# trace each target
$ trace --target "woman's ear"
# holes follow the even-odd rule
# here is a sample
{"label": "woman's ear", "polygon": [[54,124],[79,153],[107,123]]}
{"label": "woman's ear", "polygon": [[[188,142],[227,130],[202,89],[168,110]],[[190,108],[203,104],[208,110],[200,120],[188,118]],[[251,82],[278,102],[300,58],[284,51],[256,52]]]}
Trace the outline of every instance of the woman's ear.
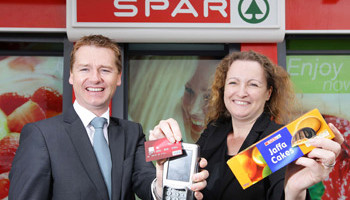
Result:
{"label": "woman's ear", "polygon": [[268,100],[270,99],[273,89],[272,85],[268,90],[267,92],[266,101],[270,101]]}

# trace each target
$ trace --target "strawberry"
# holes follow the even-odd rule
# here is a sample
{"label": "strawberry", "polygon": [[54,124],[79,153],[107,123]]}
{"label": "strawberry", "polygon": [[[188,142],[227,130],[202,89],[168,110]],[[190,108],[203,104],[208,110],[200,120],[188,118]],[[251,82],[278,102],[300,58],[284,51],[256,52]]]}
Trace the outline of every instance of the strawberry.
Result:
{"label": "strawberry", "polygon": [[350,178],[350,123],[347,119],[335,116],[329,115],[323,115],[327,123],[333,123],[338,129],[342,134],[344,138],[344,141],[341,147],[342,147],[340,155],[336,158],[336,164],[333,169],[328,178],[323,181],[325,188],[325,192],[322,198],[323,200],[340,199],[350,199],[350,190],[345,188],[349,188]]}
{"label": "strawberry", "polygon": [[15,109],[23,104],[29,100],[29,97],[21,96],[14,92],[8,92],[10,93],[5,93],[0,95],[0,107],[4,112],[7,115],[11,114]]}
{"label": "strawberry", "polygon": [[0,141],[0,174],[6,172],[10,171],[12,164],[13,159],[15,155],[15,153],[19,145],[19,140],[20,134],[18,133],[11,133],[5,137],[1,140]]}
{"label": "strawberry", "polygon": [[50,87],[45,86],[37,89],[32,96],[31,100],[35,102],[45,111],[46,115],[47,118],[56,115],[61,112],[62,112],[62,95],[56,90]]}
{"label": "strawberry", "polygon": [[20,56],[13,60],[8,63],[9,67],[15,70],[26,71],[34,71],[36,66],[42,62],[42,60],[41,59],[37,57],[27,56]]}
{"label": "strawberry", "polygon": [[8,196],[9,189],[10,183],[9,179],[4,178],[0,178],[0,199],[2,199]]}
{"label": "strawberry", "polygon": [[0,61],[7,58],[9,56],[0,56]]}
{"label": "strawberry", "polygon": [[9,128],[11,132],[21,132],[22,129],[25,124],[45,119],[45,114],[44,112],[38,104],[30,100],[27,102],[19,107],[14,111],[7,117],[8,127]]}

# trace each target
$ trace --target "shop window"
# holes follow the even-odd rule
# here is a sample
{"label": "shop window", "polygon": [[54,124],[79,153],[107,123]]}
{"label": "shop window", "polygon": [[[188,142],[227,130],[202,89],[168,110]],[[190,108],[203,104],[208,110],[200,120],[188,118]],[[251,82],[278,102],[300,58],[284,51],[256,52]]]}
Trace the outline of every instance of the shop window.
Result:
{"label": "shop window", "polygon": [[163,119],[173,118],[177,120],[181,128],[184,142],[194,143],[197,140],[204,127],[204,121],[205,105],[209,92],[209,86],[215,71],[215,67],[219,62],[228,52],[228,47],[223,44],[131,44],[128,48],[128,89],[128,119],[141,123],[147,138],[150,130]]}
{"label": "shop window", "polygon": [[294,83],[296,92],[304,110],[307,111],[317,107],[323,115],[326,121],[334,124],[341,132],[345,139],[341,153],[337,159],[337,163],[329,177],[322,182],[309,189],[313,199],[346,199],[350,198],[350,192],[347,188],[350,183],[350,115],[350,106],[349,102],[350,98],[350,38],[343,36],[334,37],[306,36],[297,36],[293,37],[287,37],[286,45],[287,49],[286,68],[290,76]]}
{"label": "shop window", "polygon": [[46,41],[42,39],[39,39],[43,41],[34,41],[34,39],[23,37],[14,38],[12,33],[9,38],[1,34],[0,39],[0,133],[0,199],[7,199],[9,183],[8,175],[10,170],[12,161],[19,143],[19,136],[22,128],[25,124],[58,115],[62,112],[63,62],[63,43]]}

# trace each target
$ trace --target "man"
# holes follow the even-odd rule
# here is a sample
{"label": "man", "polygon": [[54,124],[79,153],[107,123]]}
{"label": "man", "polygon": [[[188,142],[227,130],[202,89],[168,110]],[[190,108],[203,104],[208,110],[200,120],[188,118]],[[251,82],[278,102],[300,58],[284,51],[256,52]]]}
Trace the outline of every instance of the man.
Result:
{"label": "man", "polygon": [[[162,169],[162,162],[157,162],[157,174],[152,163],[145,162],[144,143],[145,139],[142,128],[139,124],[109,116],[109,103],[116,89],[121,83],[120,49],[109,39],[100,35],[82,37],[74,46],[71,56],[71,65],[69,82],[73,85],[76,98],[73,106],[62,115],[27,125],[22,130],[19,147],[13,162],[10,174],[10,184],[9,199],[18,200],[60,199],[64,200],[71,199],[97,200],[113,199],[134,199],[134,192],[142,199],[152,199],[152,196],[160,196],[162,189],[161,179]],[[205,180],[208,175],[206,171],[194,175],[198,183],[193,185],[193,190],[198,191],[206,186]],[[95,119],[102,120],[101,125],[95,125]],[[202,194],[196,191],[196,197],[202,198]],[[172,140],[175,136],[166,136]],[[201,167],[206,166],[201,161]],[[182,137],[176,136],[178,140]]]}

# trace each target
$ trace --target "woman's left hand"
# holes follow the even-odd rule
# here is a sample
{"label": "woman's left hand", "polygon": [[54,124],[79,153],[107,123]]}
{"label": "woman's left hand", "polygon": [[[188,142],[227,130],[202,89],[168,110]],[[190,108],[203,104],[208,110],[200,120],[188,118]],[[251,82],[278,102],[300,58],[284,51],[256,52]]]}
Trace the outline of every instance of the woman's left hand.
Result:
{"label": "woman's left hand", "polygon": [[310,139],[309,144],[316,147],[305,156],[301,157],[294,162],[288,165],[285,177],[285,193],[286,199],[305,199],[306,191],[307,188],[325,179],[329,174],[332,170],[335,164],[337,157],[341,151],[341,145],[344,141],[343,137],[339,131],[334,125],[330,123],[329,125],[336,137],[332,140],[324,138],[320,138]]}

